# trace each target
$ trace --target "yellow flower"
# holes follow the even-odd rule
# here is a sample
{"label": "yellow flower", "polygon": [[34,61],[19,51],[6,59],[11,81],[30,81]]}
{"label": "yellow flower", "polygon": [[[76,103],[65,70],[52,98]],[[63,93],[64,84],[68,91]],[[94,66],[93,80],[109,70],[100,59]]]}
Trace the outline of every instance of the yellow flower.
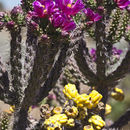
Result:
{"label": "yellow flower", "polygon": [[84,126],[83,130],[94,130],[93,126],[91,125],[88,125]]}
{"label": "yellow flower", "polygon": [[67,126],[74,127],[75,125],[74,119],[70,118],[71,119],[68,119],[66,124]]}
{"label": "yellow flower", "polygon": [[44,127],[48,130],[62,130],[61,125],[66,123],[68,119],[66,115],[64,114],[56,114],[50,117],[51,118],[46,119],[44,123]]}
{"label": "yellow flower", "polygon": [[107,115],[111,113],[112,107],[110,105],[106,104],[105,111],[105,115]]}
{"label": "yellow flower", "polygon": [[100,130],[104,125],[105,127],[105,123],[99,115],[95,115],[91,116],[91,118],[89,118],[88,122],[93,124],[95,128]]}
{"label": "yellow flower", "polygon": [[93,90],[89,95],[85,94],[77,95],[78,96],[74,98],[74,102],[78,105],[77,106],[82,108],[84,107],[88,107],[86,108],[91,109],[97,106],[97,105],[102,98],[102,95],[100,94],[95,90]]}
{"label": "yellow flower", "polygon": [[85,106],[89,109],[91,109],[97,106],[97,105],[102,98],[102,95],[95,90],[93,90],[88,96],[88,98],[86,102],[85,101]]}
{"label": "yellow flower", "polygon": [[67,106],[65,110],[65,112],[67,115],[67,116],[75,118],[78,114],[78,110],[77,107],[73,106],[72,107],[68,106]]}
{"label": "yellow flower", "polygon": [[56,117],[58,122],[62,124],[66,123],[68,119],[67,115],[65,114],[56,114],[55,117]]}
{"label": "yellow flower", "polygon": [[75,85],[74,84],[70,84],[70,83],[66,85],[65,86],[63,90],[63,93],[70,99],[71,99],[75,98],[78,94],[78,92]]}
{"label": "yellow flower", "polygon": [[[54,115],[49,118],[45,120],[44,124],[45,128],[49,128],[48,127],[51,129],[52,126],[55,127],[53,126],[58,127],[61,125],[66,123],[68,119],[66,115],[64,114],[56,114]],[[49,127],[50,125],[51,127]]]}
{"label": "yellow flower", "polygon": [[89,95],[91,98],[92,104],[93,102],[93,107],[96,107],[100,100],[102,99],[102,95],[95,90],[93,90]]}
{"label": "yellow flower", "polygon": [[60,123],[56,122],[54,123],[56,124],[50,124],[49,126],[45,127],[47,130],[62,130],[61,125]]}
{"label": "yellow flower", "polygon": [[82,95],[78,95],[74,100],[74,101],[77,105],[77,106],[82,108],[83,107],[88,104],[89,104],[89,96],[86,94],[80,94]]}
{"label": "yellow flower", "polygon": [[63,110],[62,107],[55,107],[53,110],[54,115],[55,114],[59,114],[62,113]]}
{"label": "yellow flower", "polygon": [[124,98],[124,94],[123,90],[118,88],[114,88],[114,90],[111,94],[111,95],[115,100],[122,101]]}

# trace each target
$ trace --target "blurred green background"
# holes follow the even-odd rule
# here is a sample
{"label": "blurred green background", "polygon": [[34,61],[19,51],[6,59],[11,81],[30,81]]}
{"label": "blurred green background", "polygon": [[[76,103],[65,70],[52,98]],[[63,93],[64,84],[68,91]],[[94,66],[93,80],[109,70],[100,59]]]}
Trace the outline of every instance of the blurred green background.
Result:
{"label": "blurred green background", "polygon": [[112,110],[111,114],[106,117],[114,120],[114,121],[118,119],[123,113],[125,113],[126,110],[130,108],[130,75],[127,75],[125,79],[121,81],[121,83],[119,85],[120,88],[123,89],[124,93],[125,93],[125,97],[123,101],[121,102],[115,100],[111,98],[109,100],[108,104],[111,104],[112,108]]}

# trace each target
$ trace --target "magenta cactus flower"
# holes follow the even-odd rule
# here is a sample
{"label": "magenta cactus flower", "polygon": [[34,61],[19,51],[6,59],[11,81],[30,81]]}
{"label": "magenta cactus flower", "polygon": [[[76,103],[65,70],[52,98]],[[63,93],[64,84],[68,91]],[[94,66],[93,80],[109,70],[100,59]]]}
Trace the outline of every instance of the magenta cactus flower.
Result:
{"label": "magenta cactus flower", "polygon": [[56,27],[60,27],[66,19],[64,18],[66,17],[62,16],[64,15],[59,12],[56,12],[53,16],[52,22],[55,28]]}
{"label": "magenta cactus flower", "polygon": [[92,48],[90,51],[90,55],[92,59],[92,61],[96,61],[96,49]]}
{"label": "magenta cactus flower", "polygon": [[130,5],[130,0],[115,0],[115,1],[120,9],[124,9]]}
{"label": "magenta cactus flower", "polygon": [[62,25],[62,29],[65,31],[67,31],[67,32],[72,30],[76,28],[76,25],[74,21],[68,21],[64,22],[64,24]]}
{"label": "magenta cactus flower", "polygon": [[33,2],[34,11],[38,14],[39,17],[46,17],[46,16],[51,14],[54,10],[55,4],[56,3],[51,0],[45,1],[37,0]]}
{"label": "magenta cactus flower", "polygon": [[27,23],[31,21],[33,17],[34,18],[37,18],[38,17],[37,13],[33,11],[29,11],[27,15],[26,14],[26,19]]}
{"label": "magenta cactus flower", "polygon": [[63,12],[67,15],[74,15],[78,13],[78,12],[84,8],[84,4],[83,4],[82,0],[77,0],[74,4],[74,0],[55,0],[55,1],[57,5],[62,11]]}
{"label": "magenta cactus flower", "polygon": [[90,21],[95,22],[99,21],[102,17],[103,16],[101,16],[97,13],[94,12],[89,8],[85,9],[83,11],[86,15]]}
{"label": "magenta cactus flower", "polygon": [[55,25],[53,26],[58,28],[59,27],[64,31],[68,31],[66,32],[73,30],[76,26],[75,22],[70,18],[72,17],[68,17],[64,14],[59,12],[55,12],[57,13],[54,13],[52,20],[52,24]]}

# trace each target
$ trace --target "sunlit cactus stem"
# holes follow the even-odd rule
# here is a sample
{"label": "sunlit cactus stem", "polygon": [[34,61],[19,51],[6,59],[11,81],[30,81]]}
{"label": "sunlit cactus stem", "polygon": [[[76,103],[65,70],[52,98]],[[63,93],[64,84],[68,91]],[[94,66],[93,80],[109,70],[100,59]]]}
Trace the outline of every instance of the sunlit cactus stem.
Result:
{"label": "sunlit cactus stem", "polygon": [[21,54],[21,44],[22,40],[21,33],[21,28],[17,28],[15,31],[15,29],[9,33],[11,33],[11,38],[12,38],[10,43],[11,49],[10,53],[10,57],[11,73],[12,83],[14,94],[15,95],[14,98],[14,104],[17,105],[19,104],[23,94],[22,91],[22,84],[21,80],[22,76],[22,72],[21,70],[22,68],[21,57],[22,59]]}

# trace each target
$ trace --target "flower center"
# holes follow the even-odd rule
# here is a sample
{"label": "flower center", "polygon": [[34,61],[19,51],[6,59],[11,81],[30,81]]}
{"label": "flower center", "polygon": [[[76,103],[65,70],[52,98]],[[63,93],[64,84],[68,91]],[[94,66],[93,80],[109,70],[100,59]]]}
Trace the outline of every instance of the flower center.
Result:
{"label": "flower center", "polygon": [[43,8],[46,8],[44,7],[46,6],[42,5]]}
{"label": "flower center", "polygon": [[70,4],[68,4],[67,7],[71,8],[73,6]]}
{"label": "flower center", "polygon": [[46,9],[42,12],[47,13],[47,9]]}

